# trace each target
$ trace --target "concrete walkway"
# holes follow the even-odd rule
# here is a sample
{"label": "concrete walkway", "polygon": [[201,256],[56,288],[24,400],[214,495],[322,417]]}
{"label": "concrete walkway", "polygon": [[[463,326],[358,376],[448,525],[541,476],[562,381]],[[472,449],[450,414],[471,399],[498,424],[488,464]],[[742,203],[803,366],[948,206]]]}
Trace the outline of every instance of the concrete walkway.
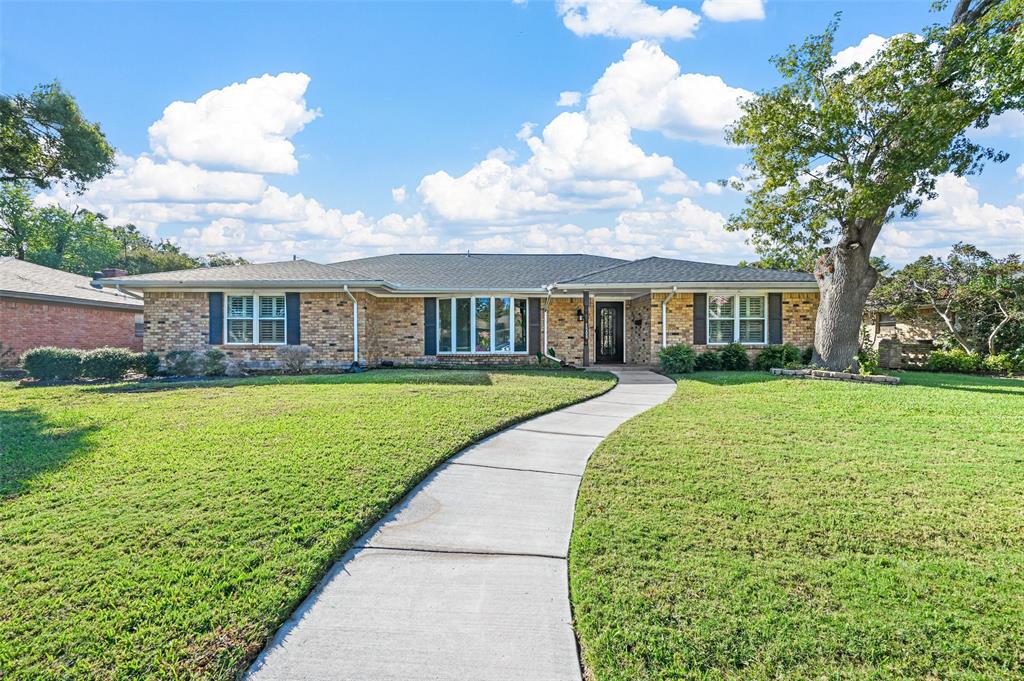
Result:
{"label": "concrete walkway", "polygon": [[675,389],[673,381],[648,371],[616,371],[620,383],[605,395],[524,422],[464,450],[436,469],[346,553],[280,630],[249,671],[247,678],[259,680],[300,679],[371,681],[413,679],[580,680],[581,674],[568,597],[567,557],[577,491],[587,460],[600,441],[625,421],[667,399]]}

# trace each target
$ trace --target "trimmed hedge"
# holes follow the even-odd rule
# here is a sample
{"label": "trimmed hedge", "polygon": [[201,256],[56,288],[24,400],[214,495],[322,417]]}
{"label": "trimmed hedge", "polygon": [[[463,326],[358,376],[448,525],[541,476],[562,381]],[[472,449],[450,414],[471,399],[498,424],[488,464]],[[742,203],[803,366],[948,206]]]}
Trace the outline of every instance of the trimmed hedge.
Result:
{"label": "trimmed hedge", "polygon": [[149,377],[157,376],[160,368],[160,360],[158,355],[152,351],[144,353],[139,353],[136,355],[135,370]]}
{"label": "trimmed hedge", "polygon": [[774,368],[787,368],[801,363],[802,355],[802,351],[797,347],[791,344],[784,344],[782,345],[770,345],[763,349],[756,357],[753,364],[755,369],[762,371],[768,371]]}
{"label": "trimmed hedge", "polygon": [[119,380],[135,368],[138,362],[138,354],[123,348],[105,347],[81,353],[81,374],[85,377],[112,380]]}
{"label": "trimmed hedge", "polygon": [[696,353],[690,346],[682,344],[665,347],[659,351],[659,358],[661,369],[667,373],[689,373],[694,372],[696,360]]}
{"label": "trimmed hedge", "polygon": [[697,371],[720,371],[723,367],[721,354],[713,350],[708,350],[698,355],[696,359],[696,365],[695,367]]}
{"label": "trimmed hedge", "polygon": [[201,368],[203,376],[224,376],[227,372],[227,356],[225,352],[216,348],[211,348],[202,355],[201,364]]}
{"label": "trimmed hedge", "polygon": [[727,345],[720,351],[723,369],[733,371],[745,371],[750,369],[751,365],[750,359],[746,351],[740,343],[732,343]]}
{"label": "trimmed hedge", "polygon": [[28,350],[22,355],[20,363],[31,378],[41,380],[70,380],[80,376],[82,368],[82,355],[81,351],[73,349],[50,347],[41,347]]}
{"label": "trimmed hedge", "polygon": [[200,374],[202,368],[201,366],[202,362],[201,358],[197,357],[195,352],[191,350],[175,350],[166,353],[164,359],[167,371],[170,375],[189,376]]}
{"label": "trimmed hedge", "polygon": [[949,351],[937,350],[930,353],[926,363],[926,368],[931,371],[961,373],[973,373],[979,371],[982,367],[982,356],[967,352],[961,348],[955,348]]}

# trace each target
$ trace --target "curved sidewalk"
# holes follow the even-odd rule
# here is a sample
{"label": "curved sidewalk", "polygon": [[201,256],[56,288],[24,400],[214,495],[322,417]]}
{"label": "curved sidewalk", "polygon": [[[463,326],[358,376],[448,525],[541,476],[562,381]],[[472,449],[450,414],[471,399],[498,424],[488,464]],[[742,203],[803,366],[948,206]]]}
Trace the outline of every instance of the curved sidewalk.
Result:
{"label": "curved sidewalk", "polygon": [[618,386],[600,397],[531,419],[467,448],[437,468],[349,550],[283,626],[246,675],[257,681],[287,679],[375,681],[416,679],[579,680],[581,675],[568,597],[567,557],[577,491],[587,460],[602,439],[628,419],[666,400],[675,390],[673,381],[649,371],[617,370]]}

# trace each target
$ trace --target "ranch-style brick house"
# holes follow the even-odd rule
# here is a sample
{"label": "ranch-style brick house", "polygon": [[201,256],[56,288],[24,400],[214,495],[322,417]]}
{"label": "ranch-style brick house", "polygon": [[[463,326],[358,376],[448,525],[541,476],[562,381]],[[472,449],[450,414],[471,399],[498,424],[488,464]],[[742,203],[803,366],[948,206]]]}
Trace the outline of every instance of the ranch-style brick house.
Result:
{"label": "ranch-style brick house", "polygon": [[324,264],[303,260],[178,271],[104,279],[102,284],[143,293],[145,310],[144,348],[162,355],[172,350],[220,348],[242,367],[273,367],[276,347],[285,343],[311,346],[310,364],[323,367],[347,367],[355,361],[368,365],[531,364],[540,352],[577,365],[608,364],[651,365],[662,347],[685,342],[700,350],[738,341],[754,353],[764,345],[787,342],[803,347],[811,345],[819,291],[812,275],[655,257],[633,261],[583,254],[464,254],[395,254]]}

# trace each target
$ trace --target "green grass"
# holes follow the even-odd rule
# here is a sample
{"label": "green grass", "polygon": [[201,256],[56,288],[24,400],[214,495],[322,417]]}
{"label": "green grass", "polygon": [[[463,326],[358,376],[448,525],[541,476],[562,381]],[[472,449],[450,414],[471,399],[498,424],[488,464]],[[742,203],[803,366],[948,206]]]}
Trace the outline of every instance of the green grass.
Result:
{"label": "green grass", "polygon": [[341,377],[264,378],[169,386],[158,389],[79,387],[17,389],[0,383],[0,679],[89,678],[230,678],[247,664],[338,556],[430,469],[468,443],[519,419],[600,393],[612,386],[610,375],[526,372],[388,371]]}
{"label": "green grass", "polygon": [[571,594],[586,667],[595,679],[1020,679],[1024,673],[1024,381],[906,373],[901,387],[772,378],[765,375],[715,373],[680,377],[676,393],[668,402],[627,423],[603,443],[590,462],[579,497],[570,560]]}

